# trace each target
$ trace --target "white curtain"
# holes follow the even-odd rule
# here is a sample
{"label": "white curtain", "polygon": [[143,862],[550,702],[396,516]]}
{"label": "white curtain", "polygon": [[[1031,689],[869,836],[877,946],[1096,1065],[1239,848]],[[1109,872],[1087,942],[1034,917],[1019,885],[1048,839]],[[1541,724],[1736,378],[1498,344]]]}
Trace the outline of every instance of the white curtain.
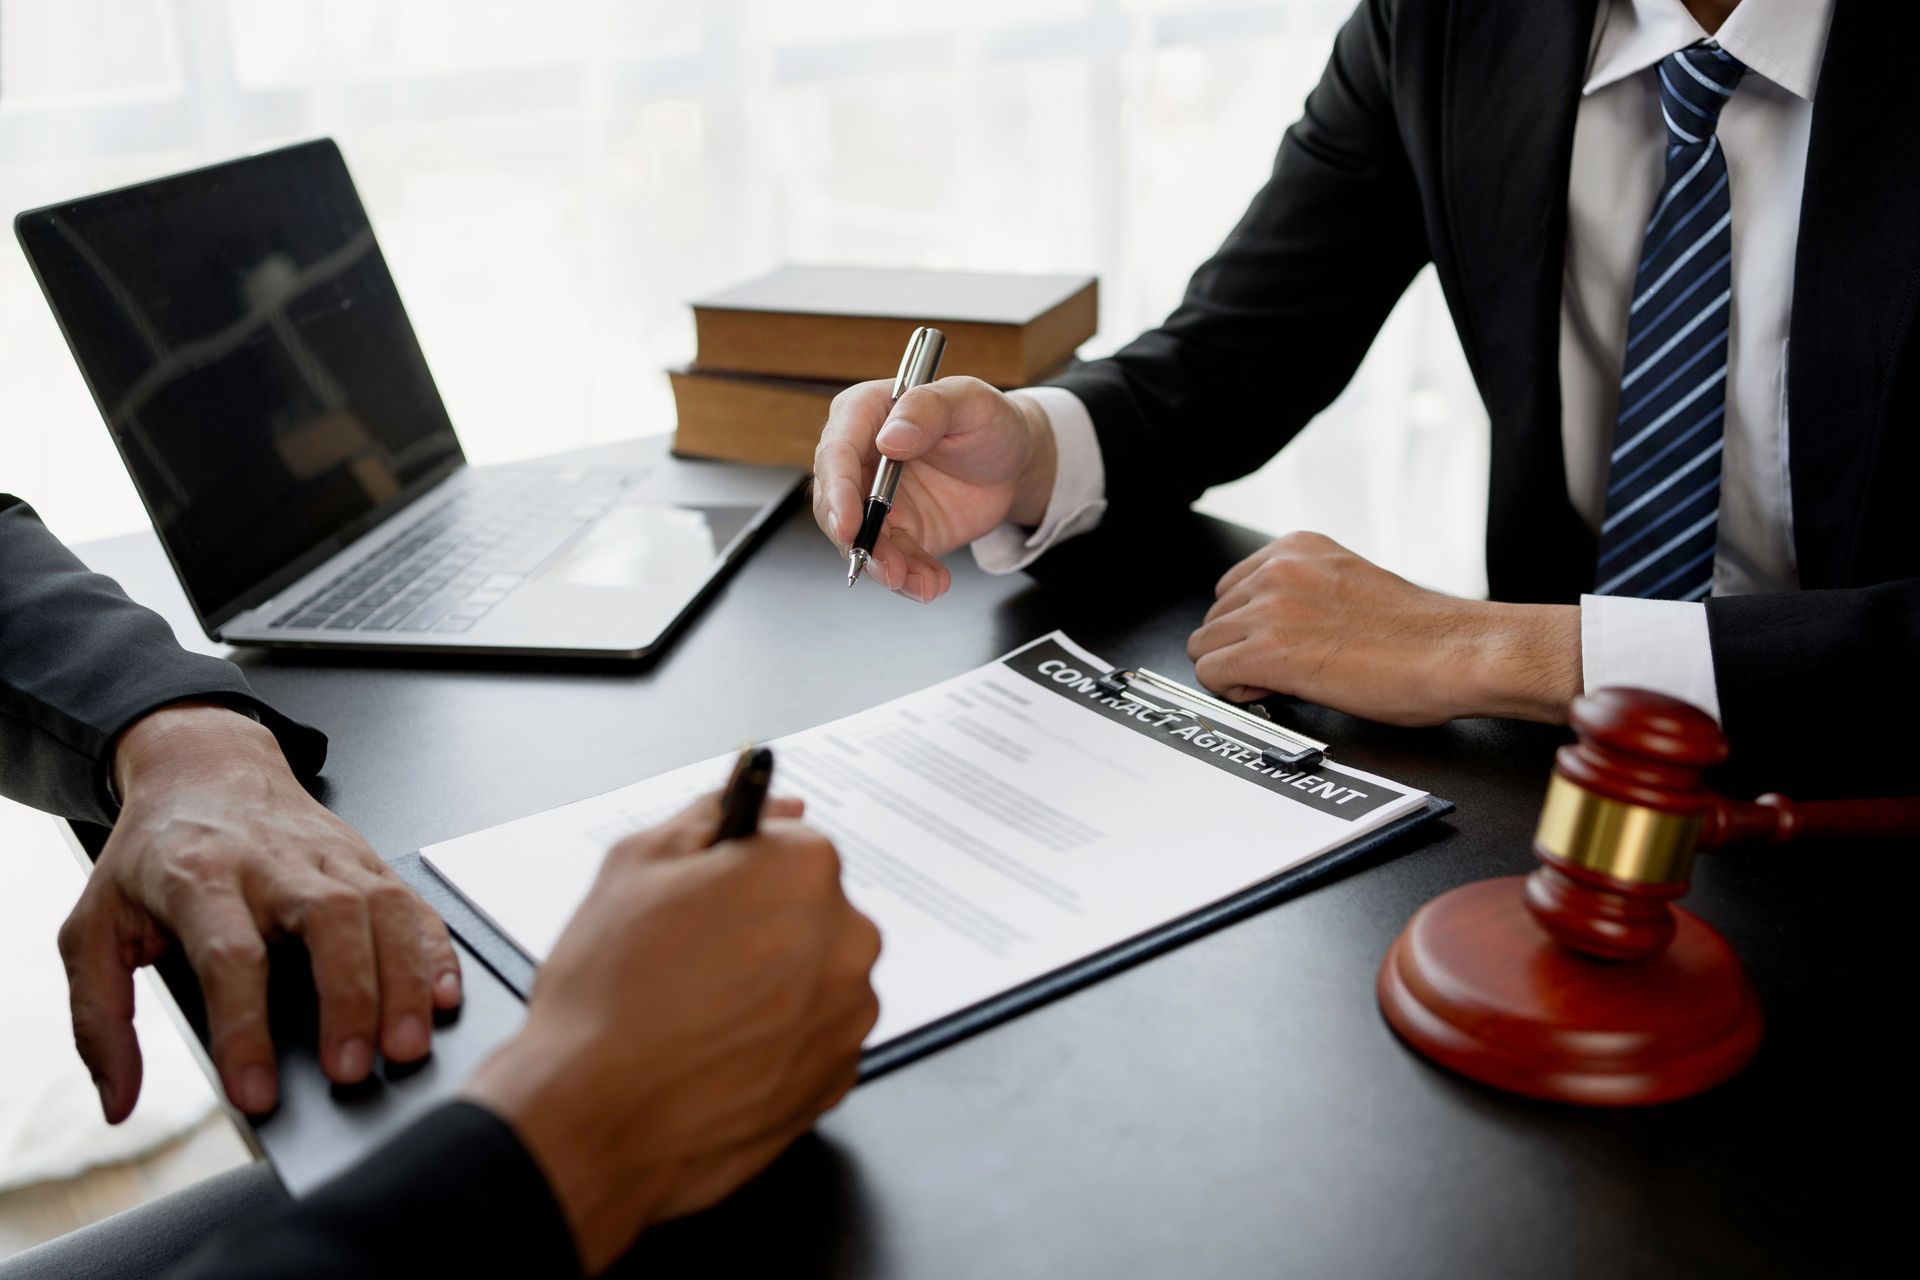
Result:
{"label": "white curtain", "polygon": [[[340,139],[459,431],[475,461],[498,461],[671,428],[671,400],[660,369],[691,354],[686,299],[786,261],[1097,272],[1103,285],[1098,355],[1160,319],[1265,176],[1280,134],[1316,79],[1350,0],[975,0],[939,6],[893,0],[80,0],[0,0],[0,213],[28,207],[319,133]],[[1482,590],[1486,428],[1436,288],[1426,276],[1397,311],[1349,394],[1271,467],[1209,496],[1206,508],[1265,529],[1319,528],[1422,582],[1471,594]],[[0,486],[30,496],[61,535],[77,540],[141,527],[141,510],[17,249],[0,253]]]}

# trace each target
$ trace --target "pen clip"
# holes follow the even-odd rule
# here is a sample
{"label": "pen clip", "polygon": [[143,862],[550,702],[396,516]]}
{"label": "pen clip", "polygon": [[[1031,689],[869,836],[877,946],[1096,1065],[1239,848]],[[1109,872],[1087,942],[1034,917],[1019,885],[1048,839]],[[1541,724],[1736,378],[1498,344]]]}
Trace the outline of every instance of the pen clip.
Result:
{"label": "pen clip", "polygon": [[[1136,669],[1116,669],[1095,682],[1102,691],[1137,702],[1154,712],[1180,714],[1193,718],[1218,737],[1258,753],[1264,764],[1308,769],[1321,763],[1329,745],[1274,723],[1263,707],[1243,708],[1222,701],[1146,669]],[[1161,696],[1183,705],[1170,708],[1155,705],[1140,697],[1138,687],[1149,686]],[[1241,737],[1206,722],[1208,718],[1229,722],[1241,729]]]}
{"label": "pen clip", "polygon": [[934,380],[946,343],[945,335],[936,328],[924,326],[915,329],[906,346],[892,390],[893,399],[897,400],[908,391]]}

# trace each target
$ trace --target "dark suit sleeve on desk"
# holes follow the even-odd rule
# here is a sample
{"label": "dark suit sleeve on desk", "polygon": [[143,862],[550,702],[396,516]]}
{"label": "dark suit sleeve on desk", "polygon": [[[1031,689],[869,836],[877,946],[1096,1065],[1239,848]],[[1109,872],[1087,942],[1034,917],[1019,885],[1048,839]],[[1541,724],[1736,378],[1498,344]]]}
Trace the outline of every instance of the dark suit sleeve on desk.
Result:
{"label": "dark suit sleeve on desk", "polygon": [[1706,606],[1723,725],[1733,746],[1735,771],[1743,785],[1779,790],[1793,797],[1920,794],[1912,744],[1920,716],[1920,580],[1909,579],[1863,588],[1709,598]]}
{"label": "dark suit sleeve on desk", "polygon": [[379,1277],[562,1277],[579,1275],[577,1254],[565,1219],[536,1163],[501,1119],[471,1103],[453,1103],[435,1110],[347,1172],[281,1212],[214,1245],[173,1273],[169,1280],[219,1280],[270,1276],[286,1280],[375,1280]]}
{"label": "dark suit sleeve on desk", "polygon": [[1111,357],[1082,366],[1055,380],[1087,403],[1103,453],[1110,521],[1136,522],[1146,514],[1189,505],[1206,487],[1249,473],[1269,459],[1344,388],[1392,307],[1429,256],[1420,198],[1401,138],[1390,87],[1392,0],[1366,0],[1339,34],[1329,66],[1279,149],[1272,175],[1217,253],[1194,273],[1182,302],[1167,320]]}
{"label": "dark suit sleeve on desk", "polygon": [[163,618],[130,600],[112,580],[91,572],[46,529],[30,506],[0,493],[0,762],[0,793],[61,817],[110,824],[115,806],[105,783],[111,747],[120,732],[148,711],[184,699],[224,702],[254,712],[275,735],[295,772],[304,778],[317,774],[325,758],[325,736],[283,716],[257,699],[241,672],[226,660],[182,650]]}

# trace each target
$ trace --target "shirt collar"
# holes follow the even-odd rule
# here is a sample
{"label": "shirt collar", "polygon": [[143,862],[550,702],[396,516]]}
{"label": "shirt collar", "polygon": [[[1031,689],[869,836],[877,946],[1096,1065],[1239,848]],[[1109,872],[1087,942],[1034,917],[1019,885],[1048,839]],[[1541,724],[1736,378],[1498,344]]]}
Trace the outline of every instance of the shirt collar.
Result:
{"label": "shirt collar", "polygon": [[[1813,101],[1835,0],[1742,0],[1713,39],[1746,66],[1804,100]],[[1679,0],[1610,0],[1594,45],[1583,93],[1587,95],[1654,65],[1669,54],[1709,37]]]}

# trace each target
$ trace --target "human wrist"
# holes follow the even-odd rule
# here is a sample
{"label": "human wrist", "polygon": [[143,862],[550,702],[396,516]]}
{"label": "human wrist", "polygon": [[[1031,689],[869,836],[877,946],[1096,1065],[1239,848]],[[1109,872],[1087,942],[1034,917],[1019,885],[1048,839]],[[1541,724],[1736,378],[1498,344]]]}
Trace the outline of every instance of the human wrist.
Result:
{"label": "human wrist", "polygon": [[1031,528],[1041,525],[1051,504],[1058,468],[1058,444],[1046,411],[1034,398],[1019,392],[1007,394],[1020,422],[1025,454],[1007,519],[1013,524]]}
{"label": "human wrist", "polygon": [[189,701],[165,705],[143,715],[121,732],[114,745],[109,769],[115,793],[124,803],[136,795],[214,771],[245,769],[261,771],[288,771],[275,736],[258,721],[221,703]]}
{"label": "human wrist", "polygon": [[1467,698],[1475,714],[1555,724],[1566,723],[1569,704],[1582,690],[1579,607],[1563,605],[1526,605],[1474,601],[1475,625],[1468,629],[1466,645]]}
{"label": "human wrist", "polygon": [[531,1023],[484,1062],[460,1091],[463,1098],[490,1111],[509,1126],[539,1168],[568,1225],[584,1272],[592,1276],[610,1265],[656,1217],[671,1188],[670,1162],[663,1162],[656,1144],[634,1141],[630,1126],[610,1126],[602,1109],[605,1093],[583,1085],[565,1066],[586,1059],[567,1039]]}

